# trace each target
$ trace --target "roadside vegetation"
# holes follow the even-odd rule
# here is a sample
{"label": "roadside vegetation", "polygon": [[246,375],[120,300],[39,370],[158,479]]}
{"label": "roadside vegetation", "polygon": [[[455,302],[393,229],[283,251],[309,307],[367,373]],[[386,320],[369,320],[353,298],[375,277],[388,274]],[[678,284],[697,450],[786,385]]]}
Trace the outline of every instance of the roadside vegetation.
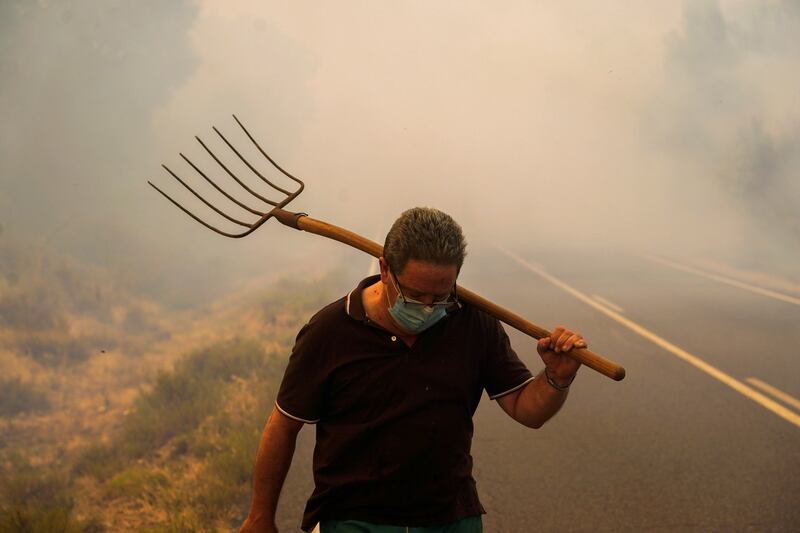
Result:
{"label": "roadside vegetation", "polygon": [[80,364],[95,355],[117,350],[129,355],[138,355],[148,343],[164,338],[168,334],[159,324],[157,318],[158,306],[150,305],[123,289],[103,270],[79,263],[69,258],[29,246],[5,242],[0,245],[0,347],[32,359],[38,364],[49,367]]}
{"label": "roadside vegetation", "polygon": [[[0,532],[74,532],[133,531],[151,532],[230,531],[242,521],[247,511],[253,461],[262,429],[272,405],[295,334],[316,309],[337,297],[340,285],[335,274],[308,283],[282,279],[254,295],[251,290],[238,304],[229,300],[209,317],[209,309],[197,313],[196,333],[181,330],[182,340],[174,346],[184,346],[194,338],[207,340],[176,355],[156,352],[140,361],[162,364],[140,372],[139,392],[118,406],[75,398],[75,404],[89,408],[71,424],[62,421],[56,436],[49,418],[68,415],[58,403],[60,396],[29,377],[71,372],[76,380],[92,369],[103,368],[108,379],[121,378],[112,365],[131,359],[99,359],[98,348],[121,351],[138,341],[144,350],[170,349],[170,334],[153,335],[145,342],[131,339],[162,319],[146,304],[122,297],[122,301],[79,305],[67,292],[55,291],[48,296],[52,309],[39,308],[35,298],[0,290],[0,310],[20,308],[27,318],[0,319],[0,337],[12,361],[29,361],[27,377],[3,378],[0,387]],[[0,272],[8,282],[9,256],[0,259]],[[93,314],[103,307],[114,317],[101,318]],[[210,327],[229,333],[214,340]],[[90,325],[76,334],[75,321]],[[40,436],[51,444],[30,446]],[[25,283],[21,273],[14,280],[17,287]],[[103,360],[108,368],[96,366]]]}
{"label": "roadside vegetation", "polygon": [[46,411],[50,407],[50,403],[45,393],[38,387],[30,383],[21,381],[19,377],[7,379],[0,378],[0,417],[8,417],[20,414]]}
{"label": "roadside vegetation", "polygon": [[5,457],[0,466],[0,477],[3,481],[0,485],[0,532],[52,533],[90,533],[103,531],[103,526],[95,520],[78,520],[73,512],[75,501],[75,494],[72,480],[64,469],[39,466],[34,466],[18,452]]}

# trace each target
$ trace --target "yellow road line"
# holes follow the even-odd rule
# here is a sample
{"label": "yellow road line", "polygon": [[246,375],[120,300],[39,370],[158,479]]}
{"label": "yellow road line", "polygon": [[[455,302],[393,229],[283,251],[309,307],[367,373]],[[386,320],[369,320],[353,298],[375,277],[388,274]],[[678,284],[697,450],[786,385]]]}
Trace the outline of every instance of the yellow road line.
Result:
{"label": "yellow road line", "polygon": [[600,303],[610,308],[619,313],[623,312],[623,308],[598,295],[594,294],[593,298]]}
{"label": "yellow road line", "polygon": [[498,249],[513,259],[525,268],[537,274],[546,280],[594,308],[643,337],[733,389],[796,426],[800,428],[800,416],[782,405],[745,384],[668,341],[640,325],[595,301],[585,294],[545,271],[529,263],[516,254],[498,246]]}
{"label": "yellow road line", "polygon": [[800,401],[792,396],[754,377],[751,377],[746,379],[748,382],[780,400],[800,410]]}
{"label": "yellow road line", "polygon": [[800,305],[800,298],[795,297],[739,281],[734,279],[704,271],[691,266],[685,265],[657,256],[650,254],[641,254],[641,256],[652,261],[660,263],[675,269],[691,273],[739,288],[775,299],[796,305]]}

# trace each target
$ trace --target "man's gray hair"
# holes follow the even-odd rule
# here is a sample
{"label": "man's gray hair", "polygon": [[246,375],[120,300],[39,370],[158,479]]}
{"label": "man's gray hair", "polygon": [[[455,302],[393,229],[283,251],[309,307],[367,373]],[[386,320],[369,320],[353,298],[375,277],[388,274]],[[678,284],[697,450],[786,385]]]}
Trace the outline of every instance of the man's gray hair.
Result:
{"label": "man's gray hair", "polygon": [[392,226],[386,237],[383,254],[391,270],[396,274],[400,274],[411,259],[443,265],[455,265],[460,272],[466,253],[466,242],[460,226],[452,217],[437,209],[426,207],[416,207],[404,211]]}

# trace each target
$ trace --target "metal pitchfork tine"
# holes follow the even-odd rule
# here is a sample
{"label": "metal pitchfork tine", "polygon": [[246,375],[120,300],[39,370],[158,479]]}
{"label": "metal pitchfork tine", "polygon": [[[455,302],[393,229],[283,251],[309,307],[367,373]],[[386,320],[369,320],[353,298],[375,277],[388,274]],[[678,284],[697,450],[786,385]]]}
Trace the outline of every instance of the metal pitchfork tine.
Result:
{"label": "metal pitchfork tine", "polygon": [[[298,184],[297,190],[292,191],[275,184],[267,178],[238,151],[216,127],[212,129],[248,168],[270,187],[285,196],[279,203],[259,194],[233,173],[199,137],[195,137],[204,149],[236,184],[254,198],[271,207],[258,209],[239,200],[219,185],[181,152],[180,156],[217,191],[230,201],[251,214],[260,217],[251,222],[240,221],[204,198],[166,165],[161,166],[178,182],[217,214],[230,221],[247,229],[239,233],[226,232],[208,223],[190,211],[150,181],[148,183],[171,202],[199,223],[219,234],[232,238],[242,238],[252,233],[272,217],[289,227],[333,239],[365,252],[375,257],[381,257],[384,251],[381,245],[343,228],[312,218],[304,213],[295,213],[282,209],[303,191],[304,183],[284,169],[267,154],[234,114],[234,119],[253,144],[275,169]],[[536,339],[550,336],[550,332],[543,328],[459,285],[457,292],[459,299],[476,307],[524,333]],[[623,379],[626,373],[623,367],[590,350],[573,348],[567,355],[606,376],[618,381]]]}
{"label": "metal pitchfork tine", "polygon": [[207,206],[219,215],[232,222],[249,229],[239,233],[226,232],[205,221],[186,208],[149,180],[148,183],[171,202],[196,221],[215,232],[230,238],[239,238],[247,236],[258,228],[274,215],[273,210],[282,208],[299,195],[304,190],[304,183],[284,169],[268,155],[236,116],[232,115],[234,119],[258,150],[276,169],[299,185],[295,191],[291,192],[273,183],[254,167],[228,140],[215,126],[211,128],[247,167],[265,183],[286,196],[282,201],[276,202],[261,195],[243,182],[230,170],[198,136],[194,137],[211,157],[235,182],[251,195],[272,207],[268,212],[263,212],[249,206],[229,194],[188,158],[183,153],[179,154],[194,170],[219,192],[229,200],[245,210],[260,217],[252,223],[244,222],[233,217],[216,207],[196,191],[167,166],[162,164],[163,168],[176,180]]}

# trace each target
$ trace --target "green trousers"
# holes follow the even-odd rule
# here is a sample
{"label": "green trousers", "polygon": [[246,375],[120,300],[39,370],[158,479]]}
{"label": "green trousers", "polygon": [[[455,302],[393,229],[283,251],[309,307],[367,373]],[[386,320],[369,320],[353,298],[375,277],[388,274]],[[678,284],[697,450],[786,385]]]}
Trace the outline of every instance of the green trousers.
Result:
{"label": "green trousers", "polygon": [[474,516],[462,519],[452,523],[440,526],[426,527],[408,527],[402,526],[374,524],[355,520],[347,520],[341,521],[331,520],[323,521],[320,525],[320,533],[483,533],[481,516]]}

